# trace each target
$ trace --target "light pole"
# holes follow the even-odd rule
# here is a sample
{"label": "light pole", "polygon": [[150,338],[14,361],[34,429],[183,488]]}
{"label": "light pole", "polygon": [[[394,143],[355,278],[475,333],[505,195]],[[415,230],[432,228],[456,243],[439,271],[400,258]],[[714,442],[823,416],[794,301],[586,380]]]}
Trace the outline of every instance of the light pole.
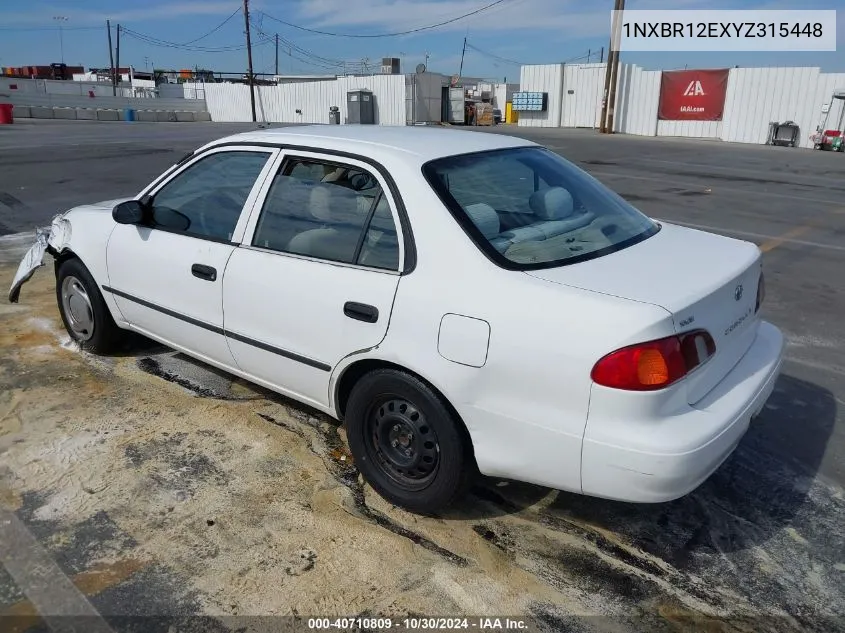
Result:
{"label": "light pole", "polygon": [[57,22],[58,26],[60,40],[60,44],[61,62],[64,63],[63,42],[63,23],[68,21],[70,19],[65,16],[53,16],[53,20]]}

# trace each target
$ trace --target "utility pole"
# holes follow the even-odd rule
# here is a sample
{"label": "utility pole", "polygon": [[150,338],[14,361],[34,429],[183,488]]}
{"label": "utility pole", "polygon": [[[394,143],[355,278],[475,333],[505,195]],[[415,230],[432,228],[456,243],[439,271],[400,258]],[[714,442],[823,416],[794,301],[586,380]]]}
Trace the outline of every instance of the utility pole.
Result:
{"label": "utility pole", "polygon": [[59,33],[60,39],[60,46],[61,62],[64,63],[63,38],[63,23],[69,20],[69,18],[65,16],[53,16],[53,20],[57,22],[58,26]]}
{"label": "utility pole", "polygon": [[120,24],[117,25],[116,40],[116,62],[115,79],[115,83],[119,83],[121,78],[120,75],[120,36],[121,28]]}
{"label": "utility pole", "polygon": [[460,81],[460,78],[462,78],[462,71],[464,60],[465,53],[466,49],[467,40],[466,36],[463,41],[463,47],[460,65],[459,74],[458,76]]}
{"label": "utility pole", "polygon": [[116,96],[116,87],[115,76],[114,61],[111,35],[110,20],[107,20],[107,27],[108,41],[110,64],[110,71],[112,83],[113,91],[113,96]]}
{"label": "utility pole", "polygon": [[[607,128],[606,123],[608,110],[609,96],[612,72],[613,46],[616,29],[618,13],[614,13],[614,18],[612,22],[612,26],[610,40],[610,51],[606,67],[605,78],[605,82],[603,94],[602,107],[600,118],[600,133],[607,133]],[[615,0],[614,11],[619,11],[622,0]]]}
{"label": "utility pole", "polygon": [[604,47],[601,47],[600,58],[600,63],[603,63],[604,61]]}
{"label": "utility pole", "polygon": [[255,100],[255,93],[251,44],[248,0],[244,0],[243,6],[246,34],[246,42],[248,58],[248,81],[250,88],[251,109],[252,119],[253,122],[257,122]]}
{"label": "utility pole", "polygon": [[587,62],[589,65],[591,58],[591,49],[588,49]]}
{"label": "utility pole", "polygon": [[275,34],[275,75],[278,76],[279,74],[279,38],[278,34]]}
{"label": "utility pole", "polygon": [[[621,33],[621,19],[616,19],[615,23],[614,44],[612,53],[613,61],[613,75],[611,81],[609,97],[607,129],[607,133],[612,134],[614,129],[614,118],[616,106],[616,92],[619,76]],[[620,13],[615,15],[619,17],[624,10],[625,0],[620,0]]]}

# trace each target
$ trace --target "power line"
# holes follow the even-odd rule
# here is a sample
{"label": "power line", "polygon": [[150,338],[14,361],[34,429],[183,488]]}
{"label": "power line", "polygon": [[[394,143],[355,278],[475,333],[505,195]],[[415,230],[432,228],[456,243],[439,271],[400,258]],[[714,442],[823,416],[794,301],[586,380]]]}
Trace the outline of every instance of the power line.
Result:
{"label": "power line", "polygon": [[211,35],[216,32],[224,26],[238,14],[242,11],[240,6],[238,6],[233,13],[226,18],[226,19],[213,29],[205,34],[197,38],[184,43],[184,45],[189,45],[199,41]]}
{"label": "power line", "polygon": [[[245,50],[247,48],[245,44],[214,47],[197,46],[188,44],[183,44],[167,41],[137,32],[122,25],[121,29],[123,33],[135,39],[154,46],[197,52],[204,52],[213,53],[237,51]],[[271,38],[265,38],[254,45],[263,45],[271,41]]]}
{"label": "power line", "polygon": [[467,47],[481,54],[499,61],[505,63],[520,66],[527,64],[506,58],[490,53],[479,48],[467,42]]}
{"label": "power line", "polygon": [[355,38],[375,38],[392,37],[411,34],[433,29],[453,23],[480,13],[501,4],[508,0],[495,0],[495,1],[470,12],[464,14],[438,23],[398,32],[375,34],[365,34],[337,33],[308,28],[282,20],[264,12],[265,17],[290,27],[307,32],[329,36]]}
{"label": "power line", "polygon": [[[501,62],[518,66],[531,65],[526,63],[502,57],[481,49],[467,42],[467,48],[471,49],[481,54]],[[589,59],[591,55],[590,50],[587,53],[565,60],[559,63],[569,64],[571,63]]]}
{"label": "power line", "polygon": [[567,60],[565,60],[561,63],[567,64],[587,59],[589,59],[591,54],[588,50],[588,52],[580,56],[571,58]]}
{"label": "power line", "polygon": [[[55,31],[57,27],[14,27],[4,26],[0,27],[0,31]],[[88,26],[70,27],[64,26],[61,30],[68,31],[78,31],[101,30],[102,26]]]}
{"label": "power line", "polygon": [[[324,67],[341,65],[344,63],[339,60],[333,60],[316,55],[316,54],[301,48],[294,43],[280,36],[279,37],[279,41],[285,45],[286,45],[289,50],[289,56],[294,57],[292,54],[292,50],[296,50],[302,54],[312,58],[316,61],[320,62]],[[270,36],[262,30],[255,22],[251,20],[250,23],[253,29],[255,29],[261,36],[268,37]]]}
{"label": "power line", "polygon": [[[349,62],[337,59],[323,57],[307,49],[302,48],[295,43],[281,36],[278,36],[280,43],[284,45],[288,50],[288,56],[310,66],[327,70],[336,70],[362,67],[361,62]],[[251,19],[250,24],[259,34],[266,38],[276,39],[274,35],[272,38],[253,21]],[[294,55],[293,51],[296,51],[300,55]]]}

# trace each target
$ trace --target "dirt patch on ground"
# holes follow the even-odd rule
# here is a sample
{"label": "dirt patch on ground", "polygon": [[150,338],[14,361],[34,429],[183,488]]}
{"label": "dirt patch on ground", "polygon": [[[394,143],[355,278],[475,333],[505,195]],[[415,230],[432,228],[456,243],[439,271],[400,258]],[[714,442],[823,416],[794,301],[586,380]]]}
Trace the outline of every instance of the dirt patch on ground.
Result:
{"label": "dirt patch on ground", "polygon": [[[15,510],[85,595],[99,597],[98,609],[121,609],[120,588],[130,582],[135,608],[151,614],[174,609],[211,616],[406,614],[532,616],[546,630],[685,630],[694,622],[717,630],[748,630],[748,621],[776,631],[806,626],[839,631],[823,617],[843,612],[841,520],[845,506],[841,490],[759,458],[752,442],[714,481],[686,500],[645,509],[589,499],[506,482],[482,481],[463,507],[442,518],[421,518],[389,506],[360,481],[340,429],[332,420],[237,381],[230,386],[237,398],[193,387],[196,381],[175,376],[168,356],[130,350],[123,356],[96,358],[75,349],[61,327],[50,271],[42,269],[24,289],[21,306],[0,306],[0,503]],[[773,501],[778,513],[746,508],[742,492],[766,484],[786,485],[801,499]],[[31,614],[24,600],[7,599],[0,613]],[[763,464],[767,472],[756,479],[746,473],[748,463]],[[10,278],[11,270],[0,269],[0,278]]]}

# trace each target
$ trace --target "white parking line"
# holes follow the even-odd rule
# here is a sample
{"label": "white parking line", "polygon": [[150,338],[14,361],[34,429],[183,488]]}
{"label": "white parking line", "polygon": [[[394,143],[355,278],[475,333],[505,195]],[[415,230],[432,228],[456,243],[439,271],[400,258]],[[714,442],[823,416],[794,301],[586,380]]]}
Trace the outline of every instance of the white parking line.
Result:
{"label": "white parking line", "polygon": [[[787,194],[766,191],[759,189],[742,189],[717,185],[718,192],[727,192],[756,197],[764,196],[797,201],[804,203],[815,203],[827,205],[834,205],[840,207],[838,210],[828,210],[827,212],[838,214],[845,214],[841,208],[841,200],[834,200]],[[704,186],[700,183],[693,183],[659,177],[641,176],[608,171],[587,169],[592,176],[601,176],[655,182],[667,185],[683,186],[692,189],[700,189]]]}
{"label": "white parking line", "polygon": [[0,561],[20,589],[26,596],[52,631],[64,633],[80,632],[79,621],[74,622],[74,618],[84,618],[84,631],[92,633],[112,633],[111,629],[103,618],[58,566],[15,514],[0,506]]}
{"label": "white parking line", "polygon": [[658,221],[684,226],[690,228],[719,233],[725,233],[733,235],[758,239],[767,241],[776,239],[785,243],[789,243],[813,247],[815,248],[839,251],[845,251],[845,246],[827,244],[811,241],[788,238],[773,235],[730,229],[692,223],[676,220],[662,219]]}

